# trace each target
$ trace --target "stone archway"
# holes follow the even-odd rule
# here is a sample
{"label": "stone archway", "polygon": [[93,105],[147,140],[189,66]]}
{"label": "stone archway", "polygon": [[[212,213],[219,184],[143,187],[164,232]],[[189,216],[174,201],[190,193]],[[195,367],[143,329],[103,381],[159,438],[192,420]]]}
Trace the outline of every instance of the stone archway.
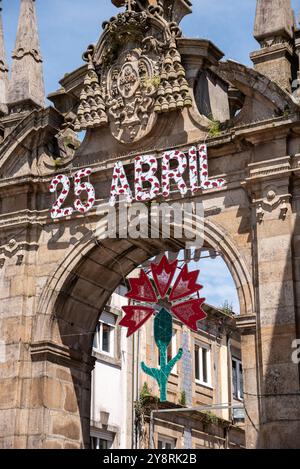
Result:
{"label": "stone archway", "polygon": [[[33,332],[31,351],[33,363],[33,376],[37,373],[40,387],[44,403],[52,392],[52,409],[47,402],[42,425],[49,429],[43,440],[43,446],[63,445],[69,447],[89,447],[90,393],[90,379],[93,362],[91,357],[92,335],[102,310],[112,293],[130,272],[147,260],[161,252],[169,250],[178,251],[184,247],[184,240],[178,240],[173,238],[156,240],[108,239],[102,242],[89,238],[83,240],[74,247],[52,275],[44,289],[40,299]],[[254,315],[254,310],[251,277],[248,267],[241,254],[226,232],[207,219],[204,230],[205,246],[218,250],[222,255],[230,270],[237,286],[242,315]],[[41,363],[44,369],[41,375]]]}
{"label": "stone archway", "polygon": [[[165,10],[154,1],[140,2],[104,23],[104,30],[96,47],[89,47],[84,57],[86,65],[66,75],[61,81],[62,88],[50,96],[55,108],[43,109],[25,100],[10,106],[8,115],[1,116],[0,135],[1,198],[0,203],[0,344],[4,343],[6,356],[0,364],[1,377],[0,410],[0,446],[6,448],[75,448],[87,446],[91,360],[91,335],[103,305],[121,279],[136,266],[159,251],[179,248],[177,240],[152,241],[115,240],[103,245],[89,237],[97,222],[96,209],[83,216],[79,211],[55,222],[50,215],[52,200],[48,189],[52,179],[62,173],[72,176],[81,169],[92,167],[91,181],[95,188],[97,205],[109,198],[114,164],[123,162],[131,185],[134,189],[134,166],[137,155],[152,154],[161,162],[164,151],[177,150],[187,153],[190,147],[206,141],[208,148],[209,178],[223,178],[227,186],[200,191],[200,196],[190,193],[188,200],[203,202],[206,222],[205,235],[207,244],[221,252],[236,282],[242,313],[238,322],[243,333],[242,344],[246,393],[246,435],[248,448],[298,448],[300,439],[299,364],[292,361],[292,344],[300,332],[299,184],[300,158],[299,150],[300,140],[299,106],[290,94],[264,76],[240,64],[220,62],[223,53],[209,40],[182,38],[178,23],[191,8],[181,8],[186,0],[176,0],[173,11]],[[124,94],[124,71],[131,69],[129,90]],[[200,113],[207,100],[215,122]],[[87,130],[85,140],[79,145],[75,131]],[[142,52],[139,70],[135,65],[137,45]],[[136,33],[133,42],[125,40],[132,33]],[[172,194],[168,200],[176,200],[178,194]],[[207,80],[203,97],[203,79]],[[120,6],[125,2],[114,0]]]}

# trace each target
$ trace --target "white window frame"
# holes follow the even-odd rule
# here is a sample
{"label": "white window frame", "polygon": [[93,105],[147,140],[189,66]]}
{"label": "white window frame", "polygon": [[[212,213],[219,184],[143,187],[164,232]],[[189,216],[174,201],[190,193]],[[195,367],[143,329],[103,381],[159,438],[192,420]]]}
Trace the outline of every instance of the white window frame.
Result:
{"label": "white window frame", "polygon": [[[235,362],[236,364],[237,383],[237,396],[234,395],[234,384],[232,383],[232,390],[233,398],[237,400],[242,401],[244,400],[241,394],[240,379],[240,365],[242,366],[242,370],[243,368],[242,361],[241,360],[234,357],[232,357],[232,362]],[[232,373],[232,380],[233,382],[233,371]],[[243,372],[242,374],[242,380],[243,378]]]}
{"label": "white window frame", "polygon": [[[211,358],[212,354],[211,347],[210,345],[198,342],[195,342],[195,350],[196,352],[196,347],[199,347],[198,354],[199,371],[200,377],[198,380],[196,377],[196,372],[195,375],[195,382],[200,385],[206,387],[213,389],[212,388],[212,373]],[[203,376],[203,355],[202,351],[204,348],[207,352],[207,377],[208,381],[206,382],[204,381]],[[194,364],[194,371],[196,367],[196,364]],[[195,358],[195,352],[194,354],[194,360]]]}
{"label": "white window frame", "polygon": [[171,448],[167,448],[172,450],[176,449],[176,439],[172,438],[159,434],[158,437],[157,443],[157,447],[159,446],[159,442],[161,442],[163,447],[160,449],[165,450],[166,448],[166,444],[172,445],[171,446]]}
{"label": "white window frame", "polygon": [[[94,336],[94,343],[95,345],[95,339],[96,341],[96,346],[94,345],[93,348],[94,351],[102,354],[107,356],[114,357],[115,353],[114,354],[115,344],[115,335],[116,327],[115,325],[116,321],[114,318],[114,324],[112,324],[112,321],[105,321],[105,315],[106,314],[112,317],[114,317],[115,316],[110,313],[106,313],[101,315],[98,325],[97,329]],[[109,346],[110,352],[104,351],[103,348],[103,325],[106,325],[111,328],[111,330],[109,336]],[[102,320],[103,315],[104,317]]]}

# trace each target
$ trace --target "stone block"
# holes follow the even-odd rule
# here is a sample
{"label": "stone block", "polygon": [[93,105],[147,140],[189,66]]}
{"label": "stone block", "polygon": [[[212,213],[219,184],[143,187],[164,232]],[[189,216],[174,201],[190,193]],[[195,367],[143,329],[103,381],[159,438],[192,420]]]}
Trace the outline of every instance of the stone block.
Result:
{"label": "stone block", "polygon": [[42,449],[63,449],[63,441],[59,441],[58,439],[48,439],[44,441],[43,440],[42,446],[41,444]]}
{"label": "stone block", "polygon": [[64,403],[64,409],[68,412],[69,412],[73,413],[78,412],[78,404],[76,396],[76,394],[73,387],[68,385],[64,385],[64,392],[65,396]]}
{"label": "stone block", "polygon": [[10,379],[1,379],[0,382],[0,390],[1,388],[0,397],[0,408],[3,409],[8,409],[13,408],[17,406],[17,388],[18,380],[17,378],[14,378]]}
{"label": "stone block", "polygon": [[80,421],[79,417],[74,417],[64,413],[55,412],[57,413],[51,413],[51,419],[52,423],[51,430],[53,435],[58,435],[70,440],[80,440],[81,434],[81,428]]}

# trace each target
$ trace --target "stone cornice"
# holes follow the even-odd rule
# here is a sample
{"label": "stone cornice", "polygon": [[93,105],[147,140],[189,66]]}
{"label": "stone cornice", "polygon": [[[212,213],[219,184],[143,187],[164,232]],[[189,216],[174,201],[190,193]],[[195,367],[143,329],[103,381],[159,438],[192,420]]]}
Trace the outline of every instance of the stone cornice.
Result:
{"label": "stone cornice", "polygon": [[241,315],[236,318],[236,325],[238,330],[243,334],[245,334],[255,332],[257,325],[257,320],[256,315]]}
{"label": "stone cornice", "polygon": [[33,362],[46,361],[54,363],[71,368],[77,368],[89,373],[93,370],[95,362],[95,358],[84,353],[70,348],[62,345],[59,345],[51,341],[42,341],[40,342],[36,342],[31,344],[30,348],[31,356]]}
{"label": "stone cornice", "polygon": [[278,58],[289,56],[290,58],[293,54],[293,49],[292,45],[288,42],[284,42],[282,43],[274,44],[268,47],[264,47],[261,49],[250,54],[250,58],[255,64],[269,60],[274,60]]}

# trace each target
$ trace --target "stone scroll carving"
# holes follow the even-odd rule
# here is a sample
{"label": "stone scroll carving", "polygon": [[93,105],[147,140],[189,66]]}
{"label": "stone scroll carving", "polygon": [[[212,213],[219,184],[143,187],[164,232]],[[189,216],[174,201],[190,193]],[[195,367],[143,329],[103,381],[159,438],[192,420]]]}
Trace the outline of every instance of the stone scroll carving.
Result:
{"label": "stone scroll carving", "polygon": [[152,130],[157,120],[158,114],[178,111],[193,105],[176,41],[182,34],[176,22],[168,23],[162,15],[162,8],[150,6],[146,11],[136,11],[132,9],[118,15],[103,25],[105,31],[96,47],[90,46],[84,56],[84,60],[88,62],[87,72],[85,77],[74,127],[75,131],[109,125],[112,135],[119,141],[123,143],[131,143],[140,140]]}

